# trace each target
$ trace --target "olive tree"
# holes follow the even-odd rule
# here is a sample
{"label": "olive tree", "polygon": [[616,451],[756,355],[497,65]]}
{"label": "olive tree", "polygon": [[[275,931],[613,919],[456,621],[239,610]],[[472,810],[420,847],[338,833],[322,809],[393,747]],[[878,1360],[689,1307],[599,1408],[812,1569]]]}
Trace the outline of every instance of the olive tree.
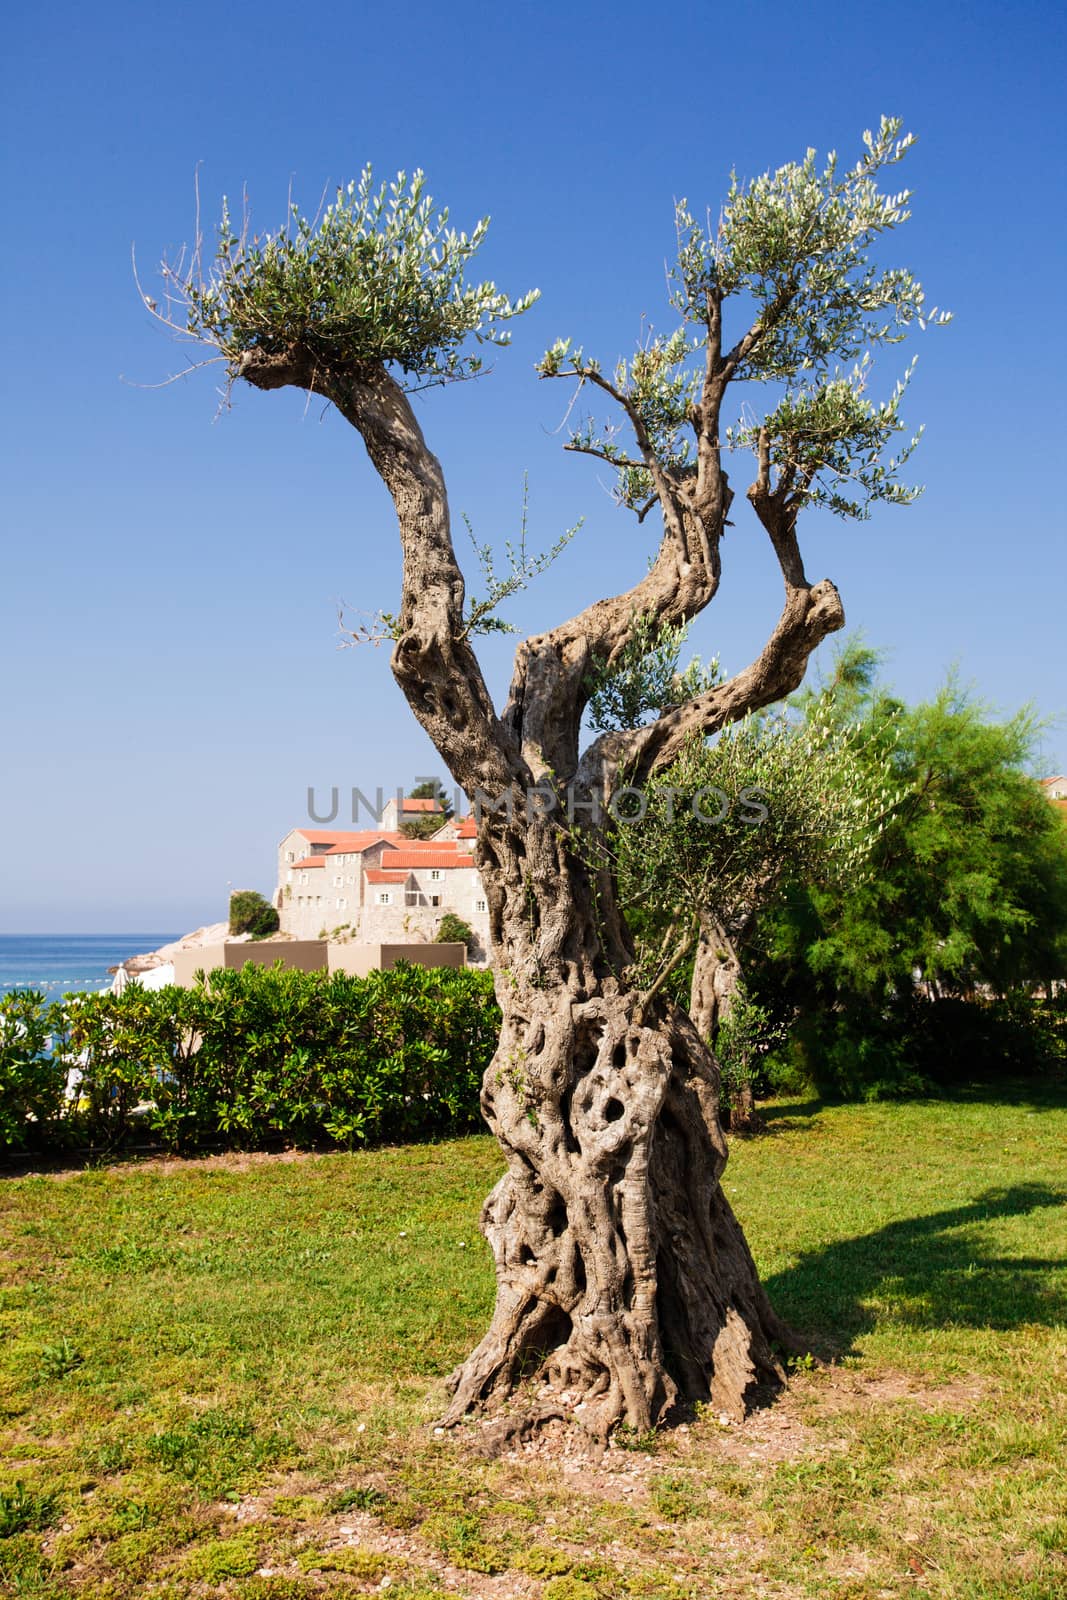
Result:
{"label": "olive tree", "polygon": [[[746,718],[709,743],[696,734],[641,802],[640,816],[622,816],[597,842],[611,864],[624,912],[636,932],[644,982],[653,987],[692,968],[686,1009],[700,1033],[718,1055],[721,1028],[729,1022],[742,986],[744,952],[761,913],[774,901],[785,878],[818,884],[832,896],[835,887],[860,876],[893,802],[888,761],[878,762],[858,750],[855,732],[836,721],[826,697],[817,698],[802,721],[781,713]],[[724,1075],[732,1130],[752,1125],[751,1077],[736,1069]],[[746,1028],[751,1033],[756,1007],[748,1004]]]}
{"label": "olive tree", "polygon": [[[167,301],[156,313],[212,347],[233,380],[265,391],[291,386],[325,398],[356,431],[395,504],[403,564],[398,608],[386,617],[395,679],[456,782],[481,806],[476,852],[489,909],[502,1034],[483,1086],[482,1108],[506,1155],[507,1171],[486,1202],[481,1223],[496,1262],[497,1302],[487,1333],[451,1379],[450,1422],[477,1408],[507,1412],[509,1429],[565,1413],[600,1435],[621,1421],[645,1430],[681,1400],[704,1399],[739,1414],[751,1385],[781,1378],[775,1343],[785,1338],[719,1182],[726,1159],[714,1059],[684,1009],[642,987],[610,870],[593,868],[570,823],[577,813],[588,828],[624,771],[630,784],[651,784],[698,733],[707,734],[794,690],[818,642],[844,624],[834,583],[808,579],[797,538],[800,514],[813,506],[863,518],[873,502],[906,503],[914,493],[899,481],[902,381],[883,401],[867,398],[872,353],[924,319],[923,290],[907,271],[877,262],[875,245],[907,217],[907,196],[879,186],[910,145],[896,120],[884,120],[852,167],[807,156],[750,182],[733,181],[718,219],[704,227],[683,203],[677,209],[678,252],[670,286],[675,331],[651,336],[612,369],[566,340],[555,343],[538,366],[543,379],[569,379],[613,417],[578,421],[568,447],[613,466],[621,505],[658,526],[650,561],[629,588],[518,644],[507,703],[494,706],[472,643],[495,616],[468,598],[452,538],[444,474],[414,413],[411,390],[470,376],[481,360],[467,341],[507,342],[507,321],[533,304],[466,277],[487,225],[459,234],[432,208],[420,174],[375,191],[368,172],[313,221],[294,213],[282,232],[256,239],[224,218],[214,259],[165,267]],[[600,733],[583,752],[579,737],[591,682],[621,655],[640,616],[674,627],[702,612],[719,589],[724,530],[736,496],[725,467],[728,450],[756,460],[748,507],[777,558],[785,594],[758,658],[637,729]]]}

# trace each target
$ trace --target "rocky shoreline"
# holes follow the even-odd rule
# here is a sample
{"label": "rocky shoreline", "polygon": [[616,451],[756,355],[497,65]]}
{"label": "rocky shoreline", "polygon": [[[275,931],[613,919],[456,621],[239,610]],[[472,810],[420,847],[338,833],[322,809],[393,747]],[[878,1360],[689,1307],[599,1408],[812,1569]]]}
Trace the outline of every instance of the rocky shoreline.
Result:
{"label": "rocky shoreline", "polygon": [[[171,963],[176,953],[184,950],[201,948],[212,944],[248,942],[252,939],[248,934],[230,935],[228,923],[224,921],[202,927],[153,951],[132,956],[108,970],[112,975],[124,970],[128,978],[135,978],[158,967]],[[258,942],[286,942],[290,936],[283,934],[276,934]]]}

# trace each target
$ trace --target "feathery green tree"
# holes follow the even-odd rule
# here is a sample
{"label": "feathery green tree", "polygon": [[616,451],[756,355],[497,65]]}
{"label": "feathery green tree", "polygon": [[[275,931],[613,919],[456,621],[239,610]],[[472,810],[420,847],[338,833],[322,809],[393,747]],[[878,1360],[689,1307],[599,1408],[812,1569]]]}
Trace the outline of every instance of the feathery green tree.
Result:
{"label": "feathery green tree", "polygon": [[771,959],[766,991],[783,986],[802,1021],[801,1033],[824,1076],[847,1089],[891,1088],[918,1066],[911,1042],[933,1019],[927,1002],[943,997],[994,996],[1067,976],[1067,824],[1031,776],[1040,728],[1029,709],[1000,720],[950,678],[933,699],[910,708],[875,682],[876,655],[860,647],[844,650],[828,691],[804,701],[808,716],[830,714],[850,731],[858,756],[871,772],[889,770],[899,801],[871,850],[870,871],[828,887],[811,877],[795,879],[761,932]]}

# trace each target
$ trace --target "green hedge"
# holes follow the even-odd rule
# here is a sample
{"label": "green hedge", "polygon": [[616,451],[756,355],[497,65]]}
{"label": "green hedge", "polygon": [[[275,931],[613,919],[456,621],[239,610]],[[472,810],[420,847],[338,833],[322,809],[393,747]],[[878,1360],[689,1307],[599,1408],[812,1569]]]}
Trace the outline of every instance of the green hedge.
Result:
{"label": "green hedge", "polygon": [[144,990],[132,983],[122,994],[76,995],[48,1006],[40,993],[22,989],[0,999],[0,1147],[39,1149],[83,1147],[115,1149],[130,1142],[154,1142],[171,1151],[221,1142],[240,1149],[283,1140],[306,1144],[328,1140],[343,1144],[453,1133],[478,1125],[480,1080],[494,1050],[500,1021],[488,973],[404,966],[362,978],[247,965],[242,971],[217,970],[191,989]]}

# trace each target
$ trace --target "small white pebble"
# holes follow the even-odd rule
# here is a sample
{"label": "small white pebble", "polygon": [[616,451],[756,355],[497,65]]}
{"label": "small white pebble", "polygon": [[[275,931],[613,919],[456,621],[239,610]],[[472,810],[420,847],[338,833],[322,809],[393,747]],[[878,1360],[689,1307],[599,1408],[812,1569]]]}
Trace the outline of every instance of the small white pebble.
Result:
{"label": "small white pebble", "polygon": [[723,1426],[730,1426],[731,1420],[727,1414],[723,1413],[719,1415],[718,1422]]}
{"label": "small white pebble", "polygon": [[464,1250],[467,1246],[465,1241],[460,1241],[458,1247],[459,1248]]}
{"label": "small white pebble", "polygon": [[357,1433],[362,1433],[365,1431],[366,1427],[365,1423],[360,1423],[356,1428]]}
{"label": "small white pebble", "polygon": [[445,1432],[445,1428],[439,1426],[435,1427],[433,1431],[435,1436],[443,1436]]}
{"label": "small white pebble", "polygon": [[398,1237],[403,1238],[407,1236],[406,1230],[401,1230],[398,1235]]}

